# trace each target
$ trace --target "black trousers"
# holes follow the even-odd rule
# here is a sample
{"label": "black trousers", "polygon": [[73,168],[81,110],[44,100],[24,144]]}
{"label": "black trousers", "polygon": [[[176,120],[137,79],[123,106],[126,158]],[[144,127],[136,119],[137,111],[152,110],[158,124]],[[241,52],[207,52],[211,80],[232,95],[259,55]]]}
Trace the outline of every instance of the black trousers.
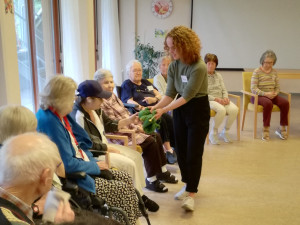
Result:
{"label": "black trousers", "polygon": [[198,98],[194,98],[185,104],[178,108],[173,111],[173,118],[174,124],[175,138],[177,158],[182,178],[182,182],[187,183],[186,191],[191,192],[197,192],[201,174],[202,164],[202,159],[206,137],[209,130],[210,110],[208,96]]}
{"label": "black trousers", "polygon": [[173,120],[172,116],[171,116],[167,113],[163,113],[160,120],[160,129],[157,130],[157,131],[160,135],[163,143],[168,142],[170,142],[171,147],[175,147],[175,139],[174,135]]}
{"label": "black trousers", "polygon": [[162,172],[161,169],[162,166],[166,165],[167,161],[166,158],[162,144],[162,141],[160,135],[156,133],[154,133],[147,138],[146,138],[144,142],[140,144],[140,145],[143,150],[142,156],[144,160],[144,164],[147,175],[147,177],[151,177],[157,175]]}

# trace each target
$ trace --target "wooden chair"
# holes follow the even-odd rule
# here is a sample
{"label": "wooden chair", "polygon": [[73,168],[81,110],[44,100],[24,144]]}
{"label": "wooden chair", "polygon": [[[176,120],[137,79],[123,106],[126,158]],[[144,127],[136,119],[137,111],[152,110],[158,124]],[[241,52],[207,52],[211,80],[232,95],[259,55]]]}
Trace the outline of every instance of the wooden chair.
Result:
{"label": "wooden chair", "polygon": [[[232,94],[228,94],[228,97],[231,98],[235,99],[235,103],[237,106],[239,110],[238,109],[237,120],[237,139],[239,142],[240,138],[240,96]],[[210,117],[214,117],[216,114],[216,112],[215,111],[211,109],[210,113]],[[209,144],[209,135],[208,133],[206,140],[207,144]]]}
{"label": "wooden chair", "polygon": [[[244,72],[242,73],[243,83],[243,90],[241,91],[243,94],[243,110],[242,125],[241,130],[245,129],[244,128],[244,124],[247,110],[252,111],[254,112],[253,125],[254,129],[253,132],[253,138],[256,138],[257,134],[257,113],[259,112],[263,112],[263,106],[259,105],[258,104],[258,95],[251,93],[251,82],[252,72]],[[291,103],[291,94],[286,92],[280,91],[280,94],[284,95],[287,99],[290,105]],[[290,109],[289,111],[288,118],[287,135],[289,135],[290,123]],[[278,106],[277,105],[273,105],[272,113],[273,112],[280,112],[280,110]],[[251,99],[252,95],[254,98],[254,104],[251,103]]]}
{"label": "wooden chair", "polygon": [[120,133],[129,134],[131,135],[132,143],[133,144],[129,145],[128,136],[122,135],[106,134],[106,138],[111,139],[123,140],[124,144],[124,146],[127,146],[141,153],[142,153],[142,149],[141,146],[137,145],[136,142],[136,134],[134,130],[126,129],[122,129],[118,131]]}

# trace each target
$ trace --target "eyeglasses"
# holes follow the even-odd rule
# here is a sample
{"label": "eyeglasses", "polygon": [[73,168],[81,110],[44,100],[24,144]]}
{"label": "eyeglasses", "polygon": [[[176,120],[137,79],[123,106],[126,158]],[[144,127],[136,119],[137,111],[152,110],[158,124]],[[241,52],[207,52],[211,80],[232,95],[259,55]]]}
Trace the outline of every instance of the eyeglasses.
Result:
{"label": "eyeglasses", "polygon": [[138,73],[142,73],[142,70],[140,69],[135,69],[130,72],[137,74]]}
{"label": "eyeglasses", "polygon": [[273,65],[273,62],[268,62],[264,61],[264,64]]}
{"label": "eyeglasses", "polygon": [[57,173],[57,172],[59,168],[62,164],[64,162],[60,161],[57,165],[54,172]]}

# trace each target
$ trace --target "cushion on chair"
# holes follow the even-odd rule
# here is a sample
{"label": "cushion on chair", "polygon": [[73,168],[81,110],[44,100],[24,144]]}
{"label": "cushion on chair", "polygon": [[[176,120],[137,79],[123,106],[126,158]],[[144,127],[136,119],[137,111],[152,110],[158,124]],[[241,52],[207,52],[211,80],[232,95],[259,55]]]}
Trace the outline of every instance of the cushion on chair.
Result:
{"label": "cushion on chair", "polygon": [[217,114],[216,113],[215,111],[211,109],[210,112],[210,116],[213,117]]}
{"label": "cushion on chair", "polygon": [[[248,109],[250,111],[254,111],[255,106],[253,105],[255,104],[249,103],[248,104],[247,110]],[[275,112],[280,112],[280,108],[276,105],[273,105],[273,107],[272,111]],[[258,112],[263,112],[263,106],[259,105],[258,104],[257,111]]]}

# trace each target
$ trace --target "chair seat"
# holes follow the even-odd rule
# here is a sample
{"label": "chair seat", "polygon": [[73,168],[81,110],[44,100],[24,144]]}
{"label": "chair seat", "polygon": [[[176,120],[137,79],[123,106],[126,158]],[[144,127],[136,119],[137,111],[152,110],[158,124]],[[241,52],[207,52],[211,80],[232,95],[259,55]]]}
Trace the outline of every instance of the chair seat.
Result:
{"label": "chair seat", "polygon": [[[248,103],[248,105],[247,109],[250,111],[255,111],[255,105],[251,103]],[[273,105],[272,113],[273,112],[280,112],[280,108],[276,105]],[[257,112],[263,112],[263,106],[259,105],[257,107]]]}
{"label": "chair seat", "polygon": [[211,109],[210,112],[210,116],[213,117],[217,114],[216,113],[215,111]]}

